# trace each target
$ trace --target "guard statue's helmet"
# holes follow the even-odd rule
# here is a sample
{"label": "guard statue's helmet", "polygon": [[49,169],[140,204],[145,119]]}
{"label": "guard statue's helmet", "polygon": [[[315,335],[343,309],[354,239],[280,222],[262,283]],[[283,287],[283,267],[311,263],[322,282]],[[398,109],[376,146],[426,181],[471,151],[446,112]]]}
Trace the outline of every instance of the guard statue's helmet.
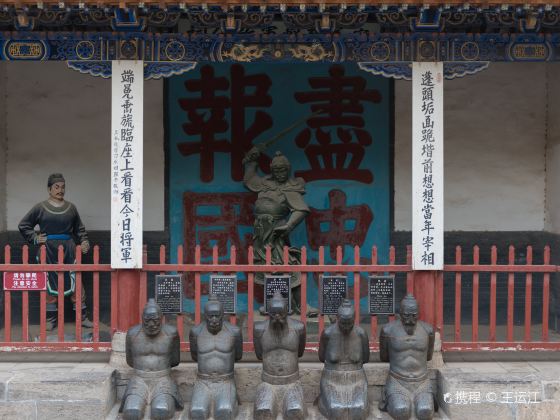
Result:
{"label": "guard statue's helmet", "polygon": [[290,169],[291,166],[289,160],[279,151],[275,152],[275,156],[272,160],[270,165],[271,169],[278,168],[286,168]]}

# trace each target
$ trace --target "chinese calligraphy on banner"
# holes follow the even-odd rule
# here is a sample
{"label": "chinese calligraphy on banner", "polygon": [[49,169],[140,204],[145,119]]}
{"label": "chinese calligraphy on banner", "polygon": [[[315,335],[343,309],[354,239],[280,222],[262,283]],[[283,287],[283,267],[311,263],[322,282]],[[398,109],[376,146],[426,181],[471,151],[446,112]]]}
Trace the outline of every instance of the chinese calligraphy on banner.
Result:
{"label": "chinese calligraphy on banner", "polygon": [[[364,260],[371,258],[371,247],[377,244],[381,261],[386,261],[390,229],[390,81],[361,71],[353,64],[338,65],[314,63],[296,64],[218,63],[211,65],[203,65],[190,72],[169,79],[168,99],[169,121],[169,221],[171,249],[175,250],[180,243],[185,245],[186,261],[192,261],[195,245],[200,244],[203,261],[211,262],[212,246],[217,245],[221,263],[229,260],[229,246],[236,245],[238,261],[247,262],[247,247],[252,243],[254,195],[243,186],[243,157],[254,145],[264,142],[307,115],[313,116],[280,139],[263,154],[259,162],[259,173],[268,173],[270,160],[276,151],[281,151],[291,162],[291,176],[304,178],[306,185],[305,201],[310,207],[310,214],[290,235],[292,246],[307,246],[309,264],[317,263],[319,246],[324,246],[327,262],[334,262],[337,245],[344,247],[344,263],[353,261],[353,246],[361,246]],[[316,306],[318,298],[317,278],[308,277],[308,298]],[[246,281],[239,275],[239,311],[246,311]],[[193,298],[187,281],[186,297]],[[254,290],[257,300],[261,299],[260,290]],[[170,255],[173,261],[176,257],[174,250]],[[203,294],[207,287],[203,278]]]}
{"label": "chinese calligraphy on banner", "polygon": [[443,63],[429,62],[423,63],[413,62],[413,90],[412,167],[412,193],[413,229],[412,233],[413,251],[413,270],[443,270],[443,234],[444,230],[443,221],[443,106]]}
{"label": "chinese calligraphy on banner", "polygon": [[112,61],[112,116],[111,131],[112,135],[111,164],[111,268],[142,268],[142,203],[143,159],[143,61]]}

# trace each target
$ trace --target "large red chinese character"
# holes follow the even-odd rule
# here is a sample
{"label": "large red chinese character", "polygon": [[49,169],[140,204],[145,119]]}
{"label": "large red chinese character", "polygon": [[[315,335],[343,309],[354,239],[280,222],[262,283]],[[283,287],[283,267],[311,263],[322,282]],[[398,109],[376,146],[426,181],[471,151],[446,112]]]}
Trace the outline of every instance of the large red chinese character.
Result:
{"label": "large red chinese character", "polygon": [[[184,219],[185,262],[193,263],[194,251],[197,244],[201,245],[201,256],[206,258],[212,255],[212,249],[215,244],[218,248],[218,257],[223,261],[232,245],[237,248],[237,263],[243,263],[247,262],[247,248],[251,243],[253,219],[253,211],[254,195],[248,192],[228,193],[203,193],[185,192],[183,197]],[[189,298],[194,298],[194,276],[188,274],[185,284],[185,295]],[[247,292],[247,280],[239,280],[238,285],[238,293]],[[262,302],[262,288],[255,288],[255,297],[258,302]],[[208,294],[208,283],[202,283],[202,294]]]}
{"label": "large red chinese character", "polygon": [[[178,147],[181,154],[185,156],[200,154],[200,177],[203,182],[211,182],[214,178],[214,153],[229,153],[231,157],[231,176],[234,181],[241,181],[243,177],[243,166],[242,161],[245,154],[251,147],[254,139],[272,126],[272,118],[266,113],[262,111],[256,111],[253,123],[246,127],[246,110],[250,108],[271,106],[272,100],[268,92],[271,85],[271,80],[266,74],[246,75],[243,66],[236,64],[231,66],[231,83],[224,77],[215,77],[213,68],[209,65],[202,67],[200,79],[186,81],[185,86],[188,91],[201,93],[199,97],[185,98],[179,100],[180,107],[187,112],[189,122],[183,125],[184,132],[190,136],[200,136],[200,141],[190,141],[179,143]],[[226,109],[231,109],[231,138],[228,142],[227,136],[217,139],[217,135],[226,133],[230,127],[225,116]],[[260,163],[263,168],[268,168],[268,161],[265,156]],[[226,91],[230,90],[230,96],[218,95],[219,91]]]}
{"label": "large red chinese character", "polygon": [[[309,119],[307,127],[296,136],[296,144],[304,150],[311,166],[309,170],[297,171],[294,175],[303,177],[307,181],[323,179],[348,179],[368,183],[373,182],[373,176],[370,170],[359,168],[365,154],[365,147],[371,145],[372,141],[371,135],[364,129],[363,108],[362,101],[377,103],[381,102],[381,95],[378,90],[366,89],[366,80],[360,76],[344,76],[345,71],[342,66],[335,65],[330,67],[329,72],[330,77],[313,77],[309,79],[309,85],[316,91],[295,93],[296,100],[300,103],[312,103],[311,108],[313,112],[321,111],[321,115]],[[330,131],[324,127],[337,127],[336,131],[339,142],[334,143]],[[312,145],[312,130],[314,130],[317,143]]]}
{"label": "large red chinese character", "polygon": [[[196,244],[201,245],[201,252],[203,256],[210,256],[214,245],[218,246],[219,253],[223,256],[227,255],[230,246],[234,245],[238,250],[241,259],[246,258],[243,254],[250,243],[251,234],[249,232],[253,224],[252,209],[254,198],[252,194],[247,192],[231,193],[203,193],[185,192],[183,201],[184,207],[184,237],[187,256],[192,259]],[[245,236],[241,236],[240,231],[245,227]]]}
{"label": "large red chinese character", "polygon": [[368,232],[371,223],[373,219],[373,213],[367,205],[361,205],[347,206],[346,199],[346,194],[342,191],[334,189],[329,192],[330,207],[324,210],[311,208],[310,216],[306,219],[307,233],[311,249],[317,249],[321,246],[329,246],[331,258],[334,259],[336,254],[336,248],[338,245],[343,246],[347,245],[351,246],[362,245]]}
{"label": "large red chinese character", "polygon": [[[231,164],[231,173],[233,181],[242,181],[244,172],[243,159],[248,151],[252,148],[254,139],[262,133],[272,127],[273,121],[269,114],[259,110],[256,111],[253,123],[247,129],[246,124],[246,108],[269,107],[273,104],[268,91],[271,85],[271,80],[267,74],[246,75],[243,65],[236,64],[231,66],[231,143],[232,147]],[[270,159],[262,153],[259,159],[260,168],[269,174]],[[247,94],[246,89],[254,91]]]}

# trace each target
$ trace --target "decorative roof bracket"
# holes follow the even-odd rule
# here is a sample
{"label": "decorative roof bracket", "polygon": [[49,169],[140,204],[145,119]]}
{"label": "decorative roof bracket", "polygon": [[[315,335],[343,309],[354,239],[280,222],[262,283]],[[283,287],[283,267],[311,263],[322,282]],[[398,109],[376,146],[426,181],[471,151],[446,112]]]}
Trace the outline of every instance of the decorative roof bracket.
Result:
{"label": "decorative roof bracket", "polygon": [[[367,72],[385,77],[397,79],[412,80],[412,62],[406,62],[380,63],[374,62],[360,62],[358,64],[359,68]],[[490,62],[486,61],[474,62],[444,62],[444,77],[449,80],[475,74],[480,72],[488,68]]]}

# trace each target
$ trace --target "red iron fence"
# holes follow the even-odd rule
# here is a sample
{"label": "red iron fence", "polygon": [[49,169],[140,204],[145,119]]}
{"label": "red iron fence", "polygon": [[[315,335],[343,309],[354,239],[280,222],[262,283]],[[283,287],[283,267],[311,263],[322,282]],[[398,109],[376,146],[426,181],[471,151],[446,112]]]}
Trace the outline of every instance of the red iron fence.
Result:
{"label": "red iron fence", "polygon": [[[220,262],[218,249],[214,246],[211,256],[202,256],[200,246],[195,247],[193,263],[186,263],[183,246],[176,249],[176,264],[166,261],[167,249],[161,245],[158,263],[149,263],[145,251],[143,268],[138,274],[138,301],[134,308],[123,308],[124,297],[119,295],[119,270],[112,270],[109,264],[99,264],[99,246],[93,247],[93,264],[82,264],[80,248],[76,250],[77,264],[63,264],[63,251],[59,249],[58,264],[46,264],[46,250],[41,250],[39,264],[29,264],[29,247],[23,246],[21,263],[12,262],[10,246],[5,246],[5,263],[0,265],[0,272],[50,271],[58,273],[59,290],[64,287],[64,271],[76,272],[76,301],[81,302],[84,274],[92,277],[92,307],[93,331],[86,342],[82,337],[81,312],[77,310],[75,326],[64,322],[64,297],[60,293],[57,301],[58,311],[58,329],[55,335],[48,335],[46,328],[46,291],[39,292],[39,325],[30,325],[29,292],[4,291],[4,328],[0,351],[110,351],[109,337],[117,330],[119,315],[130,309],[139,313],[133,313],[137,320],[148,297],[149,278],[155,274],[174,272],[184,274],[187,285],[193,288],[194,312],[182,314],[167,322],[176,322],[184,352],[188,347],[188,330],[191,324],[200,322],[204,280],[204,274],[239,273],[246,278],[248,313],[231,316],[231,322],[240,325],[244,335],[244,350],[253,351],[253,325],[259,314],[255,312],[255,273],[301,272],[301,320],[308,325],[309,336],[307,346],[308,351],[318,351],[318,338],[328,320],[322,315],[315,321],[307,318],[307,280],[309,275],[332,274],[347,274],[354,280],[350,292],[356,308],[356,323],[369,330],[371,350],[378,350],[378,327],[382,323],[394,317],[370,316],[360,309],[360,297],[365,296],[367,274],[394,274],[398,290],[414,293],[416,272],[412,270],[411,248],[407,246],[405,262],[397,265],[395,247],[389,247],[388,264],[379,264],[377,247],[373,248],[366,264],[358,247],[353,248],[352,263],[343,264],[343,248],[337,247],[335,264],[326,264],[324,247],[319,248],[317,263],[309,264],[306,248],[301,248],[301,265],[288,265],[288,248],[284,249],[284,265],[271,265],[271,252],[267,249],[265,265],[254,265],[252,248],[248,248],[246,261],[238,261],[237,251],[233,246],[230,250],[228,263]],[[525,250],[523,264],[516,260],[514,247],[509,247],[507,263],[498,264],[497,249],[492,246],[489,264],[480,264],[480,252],[477,246],[472,251],[472,263],[463,263],[461,247],[456,247],[455,264],[445,265],[443,272],[434,273],[435,295],[432,302],[435,307],[435,325],[442,338],[442,346],[445,351],[500,350],[560,350],[560,334],[551,339],[548,321],[551,274],[558,272],[560,267],[550,264],[550,248],[544,248],[542,262],[534,265],[532,246]],[[100,324],[100,273],[110,277],[110,322]],[[519,328],[515,303],[515,298],[524,297],[523,336],[518,338],[515,334]],[[21,293],[21,324],[13,322],[12,301],[14,293]],[[542,313],[539,337],[534,336],[535,323],[531,320],[536,308]],[[505,324],[501,326],[497,317],[503,313],[496,307],[503,302],[507,304]],[[470,339],[464,338],[467,328],[471,331]],[[539,300],[535,299],[534,290],[539,290]],[[489,320],[481,325],[480,316]],[[31,329],[39,333],[32,339]],[[523,293],[518,292],[522,279]],[[105,332],[105,338],[101,337],[100,330]],[[467,325],[463,325],[466,318],[470,318]],[[470,293],[469,299],[465,299],[465,293]],[[68,335],[70,326],[73,334]]]}
{"label": "red iron fence", "polygon": [[[395,248],[390,246],[389,255],[389,264],[378,264],[377,248],[373,247],[371,251],[371,264],[362,264],[359,247],[355,247],[353,251],[353,264],[342,264],[343,256],[341,247],[336,247],[336,264],[325,264],[325,251],[323,247],[318,248],[318,264],[307,264],[307,251],[305,247],[301,247],[301,265],[288,265],[289,257],[288,248],[284,247],[284,265],[271,265],[271,249],[267,249],[264,265],[257,265],[253,263],[253,248],[249,247],[247,255],[247,263],[238,263],[235,246],[230,249],[230,259],[229,264],[220,264],[217,247],[212,248],[212,262],[207,264],[202,263],[201,249],[198,245],[195,250],[194,264],[183,264],[184,255],[182,245],[177,248],[177,264],[168,264],[165,259],[166,250],[163,245],[160,249],[160,264],[144,264],[140,293],[140,309],[147,300],[147,272],[167,272],[190,273],[194,274],[194,300],[195,304],[194,319],[195,324],[201,321],[201,301],[202,289],[201,274],[206,273],[242,273],[246,275],[247,285],[248,306],[244,348],[248,351],[253,351],[253,326],[255,319],[254,303],[255,297],[255,273],[260,272],[266,273],[277,272],[287,273],[296,272],[301,273],[301,321],[307,325],[307,278],[310,273],[350,273],[353,278],[353,285],[350,294],[354,301],[356,316],[356,323],[363,321],[363,314],[360,316],[360,301],[358,297],[363,295],[362,280],[360,273],[407,273],[407,286],[412,293],[411,249],[407,249],[407,263],[402,265],[395,264]],[[308,340],[307,349],[316,351],[318,347],[318,337],[325,327],[325,315],[320,315],[318,319],[318,329],[315,340]],[[371,347],[377,349],[377,316],[370,316],[371,339]],[[184,321],[185,315],[177,316],[177,329],[182,333],[184,329]],[[231,316],[230,321],[237,324],[237,316]],[[186,350],[187,346],[182,335],[181,340]]]}
{"label": "red iron fence", "polygon": [[[0,272],[21,272],[32,271],[57,272],[58,290],[64,290],[64,272],[73,271],[76,275],[76,300],[78,307],[82,299],[83,287],[82,278],[84,273],[92,272],[93,280],[92,284],[93,306],[92,310],[93,324],[92,341],[82,342],[82,314],[80,310],[76,311],[75,333],[73,342],[65,341],[64,315],[65,301],[63,293],[59,293],[57,301],[58,315],[57,341],[48,340],[46,326],[47,290],[32,293],[39,293],[40,309],[39,333],[36,341],[30,340],[29,307],[29,291],[17,292],[21,294],[21,332],[19,341],[13,340],[12,333],[12,294],[16,292],[4,290],[4,323],[3,340],[0,344],[0,350],[7,351],[29,350],[62,351],[109,351],[111,347],[111,342],[100,342],[99,303],[99,276],[101,272],[111,272],[110,264],[99,264],[99,246],[93,247],[93,264],[82,264],[82,255],[80,245],[76,250],[76,264],[63,264],[64,252],[61,246],[58,251],[58,264],[46,264],[46,248],[41,246],[38,264],[30,264],[28,246],[22,246],[22,263],[12,263],[11,248],[8,244],[4,251],[4,264],[0,264]],[[111,309],[112,313],[116,309],[116,305],[112,305]]]}
{"label": "red iron fence", "polygon": [[[461,246],[455,249],[455,264],[445,265],[444,271],[438,279],[438,299],[437,306],[439,310],[443,309],[444,287],[454,287],[454,320],[452,337],[443,341],[443,349],[448,351],[491,350],[560,350],[559,338],[556,334],[555,341],[551,340],[549,328],[549,311],[551,275],[559,271],[559,266],[550,264],[550,249],[547,245],[543,250],[541,263],[535,264],[533,260],[533,247],[529,246],[520,253],[524,264],[516,263],[516,250],[511,245],[507,252],[507,264],[498,264],[498,252],[495,246],[490,247],[490,264],[480,264],[480,249],[476,245],[472,251],[472,264],[463,263]],[[471,330],[470,340],[464,340],[462,321],[463,285],[466,279],[472,287]],[[506,323],[501,326],[497,325],[498,293],[502,294],[501,304],[505,306]],[[478,319],[481,315],[488,315],[487,333],[481,338],[481,326]],[[522,313],[516,312],[514,306],[516,294],[524,299]],[[541,320],[540,331],[534,331],[538,325],[532,322],[532,317],[539,309]],[[522,328],[514,328],[519,324],[513,321],[517,314],[523,316]],[[486,313],[478,306],[482,297],[487,298]],[[515,330],[522,330],[522,337],[514,337]],[[485,289],[481,289],[482,276],[485,281]],[[535,298],[533,294],[537,291],[541,294]],[[442,280],[443,275],[453,276]],[[438,323],[438,329],[442,330],[442,325]]]}

